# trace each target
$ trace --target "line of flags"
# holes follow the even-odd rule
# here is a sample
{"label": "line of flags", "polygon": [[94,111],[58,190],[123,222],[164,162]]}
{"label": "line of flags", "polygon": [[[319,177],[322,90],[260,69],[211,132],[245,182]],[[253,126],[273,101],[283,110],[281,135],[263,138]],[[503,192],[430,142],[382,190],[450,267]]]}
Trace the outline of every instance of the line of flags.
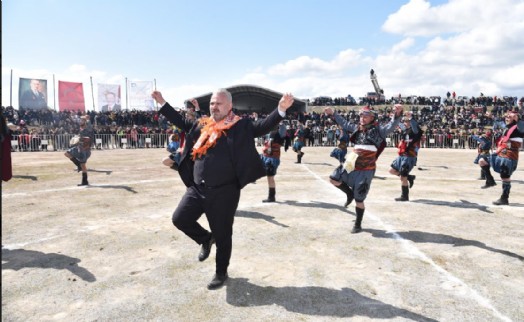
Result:
{"label": "line of flags", "polygon": [[[126,81],[126,106],[122,106],[123,104],[121,84],[108,84],[98,83],[98,94],[96,99],[93,94],[93,87],[91,81],[91,92],[93,96],[93,108],[86,107],[86,103],[83,83],[74,82],[58,81],[58,111],[80,111],[85,112],[86,110],[105,111],[117,111],[125,109],[132,110],[141,110],[148,111],[155,110],[155,106],[151,94],[154,88],[154,81]],[[49,92],[54,96],[54,86],[50,92],[48,79],[23,78],[19,78],[19,107],[34,109],[42,109],[47,108],[51,105],[49,99]]]}

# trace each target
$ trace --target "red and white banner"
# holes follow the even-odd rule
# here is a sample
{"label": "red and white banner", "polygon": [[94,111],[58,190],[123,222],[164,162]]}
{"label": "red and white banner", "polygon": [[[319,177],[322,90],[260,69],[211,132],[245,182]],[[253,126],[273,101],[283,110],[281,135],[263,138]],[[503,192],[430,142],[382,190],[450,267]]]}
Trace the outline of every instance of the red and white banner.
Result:
{"label": "red and white banner", "polygon": [[129,109],[142,110],[149,111],[154,110],[154,103],[151,94],[153,90],[153,81],[129,81],[128,83],[129,105]]}
{"label": "red and white banner", "polygon": [[82,83],[59,81],[58,84],[58,93],[59,107],[59,111],[78,111],[85,112],[85,103]]}

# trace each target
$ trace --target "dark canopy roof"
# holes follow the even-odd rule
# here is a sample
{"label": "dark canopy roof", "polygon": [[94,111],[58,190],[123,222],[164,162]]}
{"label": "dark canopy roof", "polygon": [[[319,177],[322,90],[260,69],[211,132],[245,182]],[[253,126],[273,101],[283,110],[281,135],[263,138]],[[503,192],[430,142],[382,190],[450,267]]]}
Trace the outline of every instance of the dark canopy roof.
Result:
{"label": "dark canopy roof", "polygon": [[[278,92],[257,86],[251,85],[238,85],[225,88],[232,94],[233,102],[233,108],[241,112],[245,112],[270,113],[276,108],[283,94]],[[201,110],[208,114],[209,110],[209,106],[212,93],[208,93],[194,98],[198,100]],[[287,112],[306,112],[306,102],[302,100],[295,98],[292,106]]]}

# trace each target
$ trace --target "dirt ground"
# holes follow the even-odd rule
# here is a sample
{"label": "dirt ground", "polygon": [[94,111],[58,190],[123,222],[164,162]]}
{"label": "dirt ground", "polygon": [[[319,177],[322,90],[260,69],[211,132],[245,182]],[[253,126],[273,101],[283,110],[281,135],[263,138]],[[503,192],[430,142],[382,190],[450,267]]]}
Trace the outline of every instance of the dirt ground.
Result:
{"label": "dirt ground", "polygon": [[[90,186],[76,187],[82,178],[61,152],[18,152],[12,154],[14,178],[2,186],[2,321],[335,321],[340,320],[363,321],[524,321],[524,161],[514,174],[509,206],[492,206],[501,193],[500,179],[496,187],[482,190],[478,166],[473,164],[475,150],[424,149],[420,151],[410,202],[402,203],[393,200],[400,195],[400,180],[388,173],[389,165],[396,155],[395,149],[387,149],[382,156],[367,199],[362,234],[350,234],[355,215],[354,205],[342,208],[346,196],[327,181],[337,163],[327,147],[306,147],[302,164],[295,164],[295,154],[290,150],[282,155],[282,162],[277,175],[277,203],[267,204],[260,201],[267,196],[267,181],[263,178],[243,190],[234,226],[233,251],[227,284],[219,290],[209,291],[206,287],[214,272],[215,248],[206,262],[197,261],[199,246],[172,226],[171,215],[185,190],[177,174],[159,163],[168,153],[162,149],[94,151],[88,163]],[[200,221],[207,226],[204,215]]]}

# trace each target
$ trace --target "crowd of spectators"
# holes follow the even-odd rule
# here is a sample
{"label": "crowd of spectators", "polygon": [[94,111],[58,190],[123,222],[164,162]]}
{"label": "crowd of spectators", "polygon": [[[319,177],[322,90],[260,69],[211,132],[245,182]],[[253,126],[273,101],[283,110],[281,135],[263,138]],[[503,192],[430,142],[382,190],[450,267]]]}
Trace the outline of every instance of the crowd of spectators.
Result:
{"label": "crowd of spectators", "polygon": [[383,96],[382,100],[377,100],[377,94],[371,91],[366,97],[361,97],[357,100],[350,95],[343,97],[337,97],[321,96],[306,100],[310,106],[344,106],[367,105],[383,105],[381,104],[392,105],[398,103],[416,105],[425,105],[429,106],[438,105],[453,106],[480,105],[488,107],[502,106],[506,105],[511,106],[517,105],[518,97],[508,96],[499,97],[495,96],[486,96],[482,93],[477,97],[457,96],[455,92],[447,92],[446,97],[436,96],[417,96],[413,95],[407,96],[403,96],[399,94],[388,99]]}
{"label": "crowd of spectators", "polygon": [[[28,139],[27,145],[39,143],[31,138],[51,138],[61,135],[78,133],[80,116],[88,113],[96,135],[103,137],[114,135],[127,138],[129,142],[128,147],[143,147],[139,143],[138,137],[150,136],[155,139],[149,147],[165,147],[167,138],[176,130],[160,113],[153,111],[124,110],[116,112],[100,112],[90,111],[86,112],[58,111],[50,109],[41,109],[35,110],[21,108],[17,110],[9,106],[1,109],[7,121],[19,126],[13,135],[25,135]],[[523,97],[518,102],[514,99],[494,100],[495,104],[480,104],[492,99],[472,98],[463,104],[457,104],[457,99],[450,95],[451,99],[446,99],[444,103],[427,105],[404,105],[406,110],[411,110],[424,131],[426,138],[435,137],[451,139],[453,137],[460,137],[462,142],[474,141],[468,139],[473,135],[479,135],[488,130],[492,130],[494,139],[501,134],[504,127],[504,112],[513,109],[520,109],[520,113],[524,112],[522,107]],[[292,138],[299,124],[304,124],[307,135],[307,145],[335,145],[337,139],[341,134],[339,129],[331,118],[328,117],[318,108],[319,112],[290,113],[286,120],[289,134]],[[358,122],[358,107],[348,107],[342,105],[334,108],[349,121]],[[379,106],[375,106],[378,123],[389,123],[392,104]],[[243,117],[262,118],[266,115],[253,113],[244,113],[237,111]],[[54,149],[67,149],[67,141],[56,143]],[[467,148],[467,144],[461,144],[461,147]],[[30,145],[28,150],[34,150]]]}

